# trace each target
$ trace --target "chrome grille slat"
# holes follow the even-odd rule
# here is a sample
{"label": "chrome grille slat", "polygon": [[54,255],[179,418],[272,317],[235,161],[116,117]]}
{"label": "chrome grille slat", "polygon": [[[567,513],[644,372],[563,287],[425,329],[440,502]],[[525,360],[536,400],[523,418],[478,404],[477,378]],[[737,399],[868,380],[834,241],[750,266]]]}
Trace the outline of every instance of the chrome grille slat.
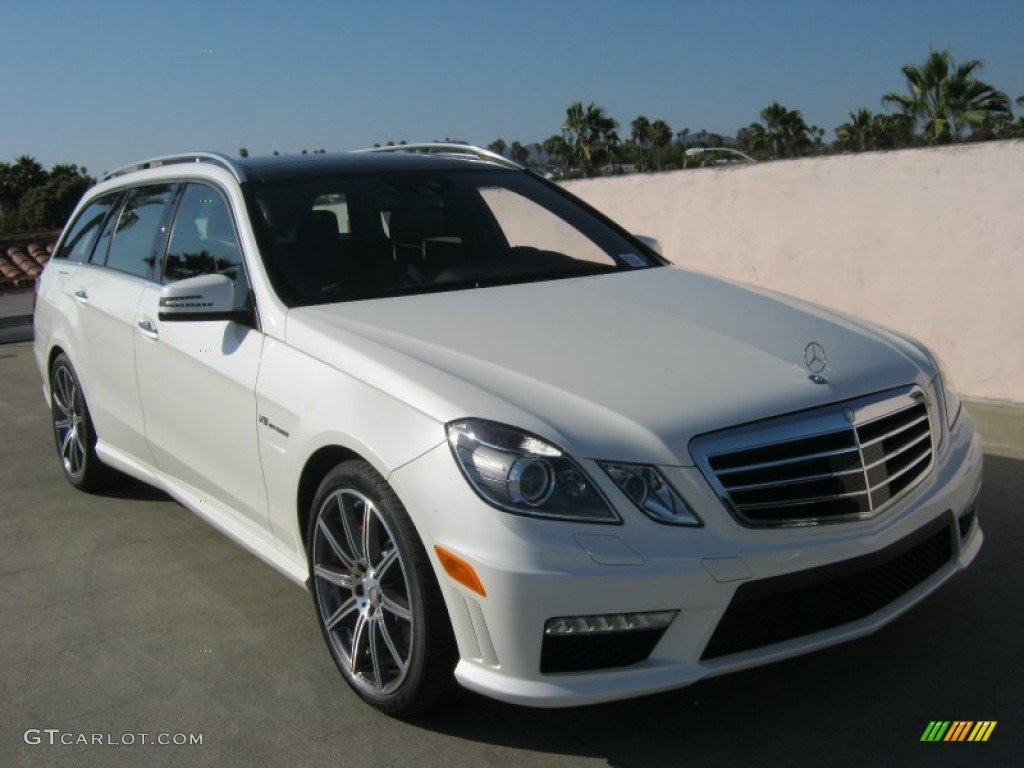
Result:
{"label": "chrome grille slat", "polygon": [[802,477],[798,479],[783,480],[774,482],[736,486],[730,486],[731,492],[754,490],[754,489],[778,487],[803,483],[847,475],[864,474],[861,468],[832,473],[824,473],[811,476]]}
{"label": "chrome grille slat", "polygon": [[887,433],[862,443],[862,448],[870,446],[883,441],[897,435],[910,431],[911,428],[923,423],[927,424],[927,415],[923,415],[909,424],[900,427]]}
{"label": "chrome grille slat", "polygon": [[924,451],[930,452],[930,436],[921,436],[916,440],[879,459],[874,462],[864,465],[865,470],[870,470],[897,457],[921,444],[924,440],[928,439],[929,444]]}
{"label": "chrome grille slat", "polygon": [[891,484],[894,480],[898,479],[917,467],[918,464],[923,460],[928,457],[929,454],[923,454],[909,465],[903,469],[889,476],[884,480],[876,484],[870,488],[871,492],[883,487]]}
{"label": "chrome grille slat", "polygon": [[867,496],[870,491],[867,490],[838,494],[793,500],[784,500],[775,502],[771,502],[751,504],[736,504],[737,508],[748,511],[760,509],[777,508],[783,507],[787,508],[817,504],[819,504],[824,501],[831,501],[836,499],[853,498]]}
{"label": "chrome grille slat", "polygon": [[858,451],[855,445],[848,448],[841,449],[774,461],[750,465],[737,468],[724,469],[717,472],[719,476],[763,469],[774,468],[802,461],[808,461],[816,459],[857,453]]}
{"label": "chrome grille slat", "polygon": [[695,460],[734,516],[744,525],[761,526],[809,525],[874,517],[926,477],[933,464],[933,414],[922,390],[913,387],[884,393],[698,437],[690,444]]}

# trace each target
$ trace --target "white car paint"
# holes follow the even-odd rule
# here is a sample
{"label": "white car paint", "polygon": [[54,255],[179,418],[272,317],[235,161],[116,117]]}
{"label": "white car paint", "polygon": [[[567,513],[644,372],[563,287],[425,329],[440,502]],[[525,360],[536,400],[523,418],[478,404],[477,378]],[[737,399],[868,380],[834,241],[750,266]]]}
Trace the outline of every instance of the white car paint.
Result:
{"label": "white car paint", "polygon": [[[627,273],[405,298],[398,312],[390,300],[294,309],[288,317],[288,343],[339,369],[357,371],[370,385],[390,392],[443,422],[470,415],[515,425],[552,439],[571,454],[659,464],[693,464],[686,447],[693,436],[710,430],[837,401],[912,382],[926,388],[935,371],[923,371],[895,344],[883,344],[869,327],[793,300],[783,300],[675,267]],[[805,343],[818,339],[830,352],[825,385],[811,383],[803,359]]]}

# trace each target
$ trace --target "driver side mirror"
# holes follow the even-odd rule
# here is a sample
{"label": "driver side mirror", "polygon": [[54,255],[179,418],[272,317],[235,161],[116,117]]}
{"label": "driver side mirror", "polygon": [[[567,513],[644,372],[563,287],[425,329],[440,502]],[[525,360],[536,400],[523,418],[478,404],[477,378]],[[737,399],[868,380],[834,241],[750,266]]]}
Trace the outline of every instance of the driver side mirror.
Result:
{"label": "driver side mirror", "polygon": [[240,320],[248,315],[248,311],[235,309],[233,280],[222,274],[208,274],[180,280],[163,287],[160,292],[158,318],[162,321],[187,321]]}

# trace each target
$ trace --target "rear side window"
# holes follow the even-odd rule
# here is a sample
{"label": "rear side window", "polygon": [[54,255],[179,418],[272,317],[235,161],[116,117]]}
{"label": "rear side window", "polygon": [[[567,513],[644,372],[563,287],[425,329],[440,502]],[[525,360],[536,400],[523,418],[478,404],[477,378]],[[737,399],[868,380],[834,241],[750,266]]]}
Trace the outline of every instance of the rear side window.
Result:
{"label": "rear side window", "polygon": [[169,204],[173,197],[175,184],[161,184],[134,188],[130,191],[117,219],[105,261],[107,267],[142,277],[150,277],[163,241]]}
{"label": "rear side window", "polygon": [[87,261],[94,245],[103,223],[116,202],[119,193],[114,193],[100,198],[92,202],[83,210],[75,221],[54,257],[76,262],[82,262]]}

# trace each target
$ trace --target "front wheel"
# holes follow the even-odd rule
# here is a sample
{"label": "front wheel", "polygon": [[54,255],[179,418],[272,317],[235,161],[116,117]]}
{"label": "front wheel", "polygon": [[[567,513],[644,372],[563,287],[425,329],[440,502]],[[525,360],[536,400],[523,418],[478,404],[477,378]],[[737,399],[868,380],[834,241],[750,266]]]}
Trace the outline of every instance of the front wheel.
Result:
{"label": "front wheel", "polygon": [[365,461],[349,461],[336,466],[323,480],[313,503],[307,537],[312,594],[321,630],[336,664],[352,688],[366,701],[387,714],[405,716],[422,713],[443,704],[457,689],[453,674],[458,653],[441,594],[421,541],[402,504],[385,480]]}

